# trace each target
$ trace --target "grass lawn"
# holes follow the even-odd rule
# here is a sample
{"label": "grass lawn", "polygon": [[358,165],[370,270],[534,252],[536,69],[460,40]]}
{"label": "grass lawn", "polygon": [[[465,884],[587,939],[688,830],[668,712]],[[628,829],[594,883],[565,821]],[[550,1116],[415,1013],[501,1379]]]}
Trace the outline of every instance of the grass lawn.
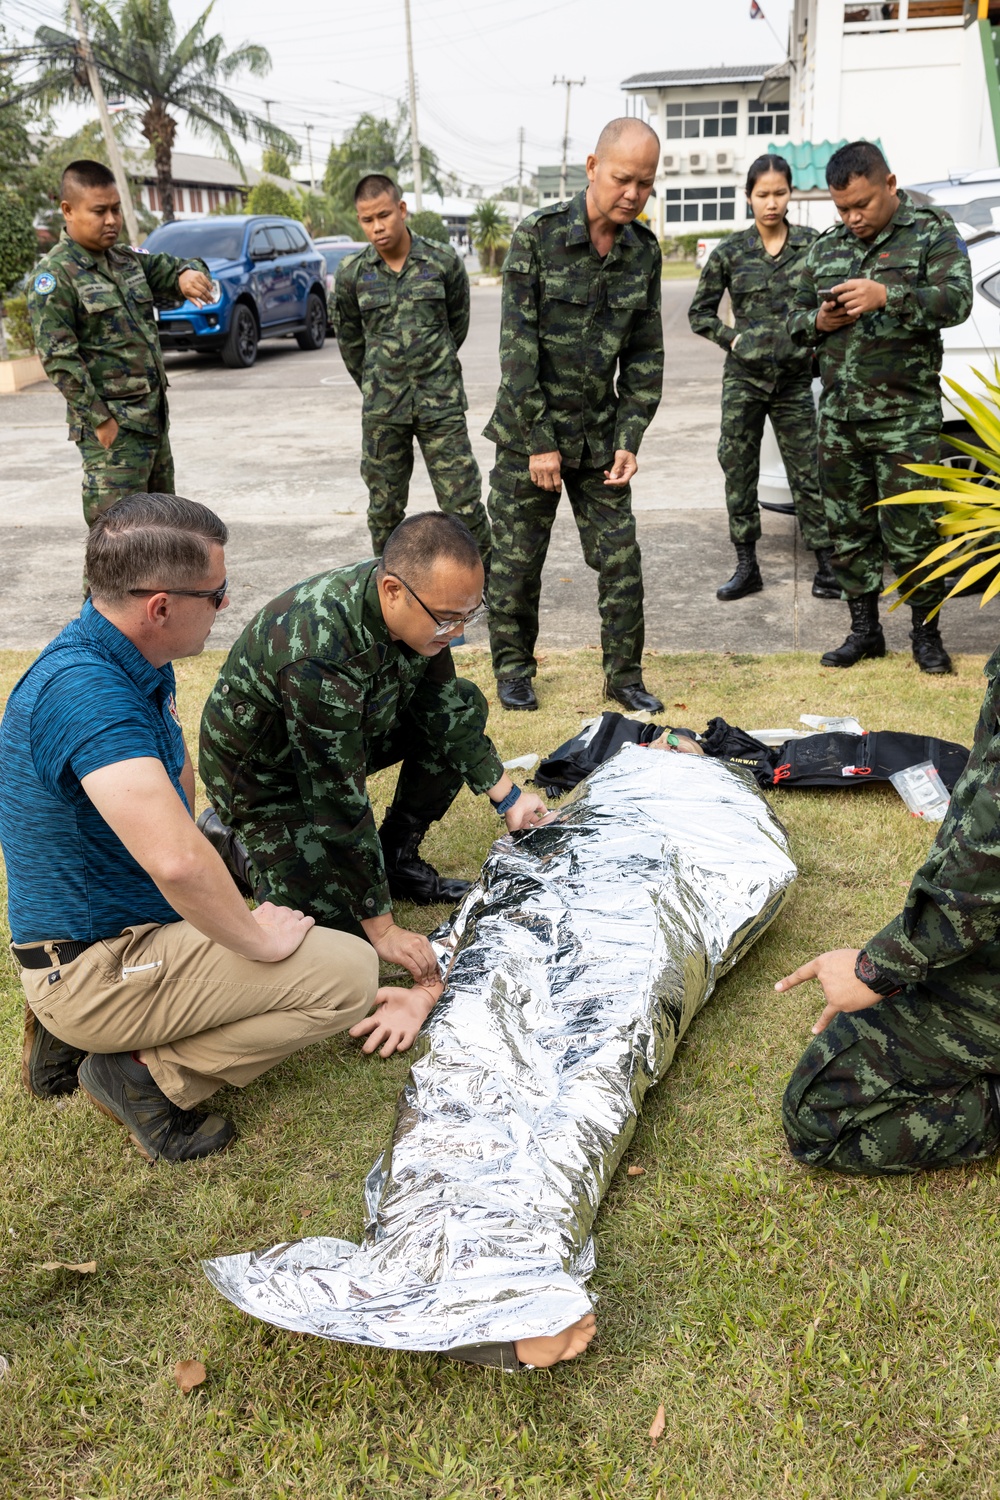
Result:
{"label": "grass lawn", "polygon": [[[386,1138],[407,1062],[364,1059],[349,1040],[317,1046],[217,1104],[237,1121],[241,1140],[221,1158],[179,1169],[149,1167],[113,1125],[78,1096],[46,1105],[28,1099],[19,1085],[22,1000],[10,957],[3,956],[0,1107],[7,1209],[0,1260],[0,1351],[11,1363],[0,1392],[7,1414],[0,1443],[0,1495],[6,1500],[206,1500],[384,1500],[384,1496],[500,1500],[745,1500],[873,1500],[910,1494],[964,1500],[1000,1495],[1000,1214],[995,1163],[914,1180],[868,1181],[807,1174],[791,1163],[779,1127],[782,1088],[820,1008],[817,992],[775,996],[773,981],[822,947],[860,943],[896,911],[931,835],[890,790],[775,793],[801,874],[784,912],[695,1022],[665,1082],[651,1094],[629,1156],[646,1175],[617,1177],[598,1221],[598,1340],[578,1363],[523,1377],[294,1336],[246,1318],[210,1290],[198,1260],[309,1233],[356,1238],[362,1226],[362,1178]],[[700,729],[717,712],[747,728],[794,723],[801,712],[855,713],[868,728],[918,729],[969,743],[983,689],[980,659],[962,659],[957,678],[926,678],[903,656],[824,673],[812,656],[650,655],[646,680],[667,700],[669,719]],[[595,651],[549,655],[542,665],[539,714],[499,715],[495,727],[504,757],[551,748],[599,705],[600,667]],[[427,845],[446,871],[473,874],[497,829],[495,814],[466,794]],[[181,665],[181,707],[191,736],[218,657]],[[207,1382],[185,1397],[172,1379],[174,1362],[192,1357],[207,1365]],[[486,654],[463,650],[459,668],[491,691]],[[0,652],[0,699],[30,657]],[[44,1263],[92,1261],[96,1274],[43,1269]],[[646,1434],[661,1402],[667,1427],[655,1446]],[[439,912],[404,913],[428,931]]]}
{"label": "grass lawn", "polygon": [[700,273],[694,261],[663,260],[661,280],[688,279],[698,280]]}

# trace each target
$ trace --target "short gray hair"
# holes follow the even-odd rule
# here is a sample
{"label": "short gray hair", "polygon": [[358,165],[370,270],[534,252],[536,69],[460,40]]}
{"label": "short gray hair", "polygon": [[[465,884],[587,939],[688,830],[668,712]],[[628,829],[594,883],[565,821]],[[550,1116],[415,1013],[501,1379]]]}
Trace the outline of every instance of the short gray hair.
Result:
{"label": "short gray hair", "polygon": [[93,597],[109,603],[122,603],[133,589],[182,587],[204,579],[211,563],[210,544],[226,545],[229,530],[216,514],[203,505],[175,495],[136,493],[122,498],[99,516],[90,531],[86,551],[86,574]]}

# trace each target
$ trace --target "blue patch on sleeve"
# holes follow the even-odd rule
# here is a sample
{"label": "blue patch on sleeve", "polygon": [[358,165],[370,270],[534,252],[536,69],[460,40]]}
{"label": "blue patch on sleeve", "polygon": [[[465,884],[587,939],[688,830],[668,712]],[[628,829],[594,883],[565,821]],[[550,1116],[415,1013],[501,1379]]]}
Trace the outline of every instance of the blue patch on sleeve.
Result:
{"label": "blue patch on sleeve", "polygon": [[56,279],[50,272],[44,271],[36,276],[34,283],[34,291],[40,295],[44,296],[50,293],[56,286]]}
{"label": "blue patch on sleeve", "polygon": [[956,242],[958,247],[963,253],[968,254],[968,249],[966,241],[960,235],[956,235]]}

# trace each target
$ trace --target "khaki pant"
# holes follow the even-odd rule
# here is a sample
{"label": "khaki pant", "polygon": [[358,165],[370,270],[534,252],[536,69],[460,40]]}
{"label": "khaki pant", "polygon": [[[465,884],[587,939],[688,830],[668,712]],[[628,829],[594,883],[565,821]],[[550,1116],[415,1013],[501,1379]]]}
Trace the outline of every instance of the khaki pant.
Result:
{"label": "khaki pant", "polygon": [[65,1043],[95,1053],[141,1052],[157,1084],[173,1102],[192,1109],[224,1083],[240,1087],[302,1047],[352,1027],[370,1011],[377,987],[378,959],[366,940],[321,926],[311,929],[294,955],[277,963],[254,962],[234,954],[183,921],[166,925],[146,924],[127,929],[118,937],[93,944],[76,959],[56,969],[22,969],[21,982],[32,1010],[50,1032]]}

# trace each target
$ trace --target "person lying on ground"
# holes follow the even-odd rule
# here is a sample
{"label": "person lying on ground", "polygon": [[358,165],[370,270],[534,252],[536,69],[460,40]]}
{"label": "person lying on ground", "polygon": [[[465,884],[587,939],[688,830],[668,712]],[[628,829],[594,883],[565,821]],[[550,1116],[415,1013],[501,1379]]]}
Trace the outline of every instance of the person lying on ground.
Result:
{"label": "person lying on ground", "polygon": [[[486,794],[511,831],[540,825],[549,811],[541,798],[514,786],[486,732],[488,704],[476,685],[456,676],[450,642],[485,611],[484,572],[476,540],[462,521],[451,515],[427,511],[404,520],[387,540],[382,557],[317,575],[294,587],[258,611],[234,645],[203,711],[199,770],[218,819],[203,821],[207,832],[230,854],[233,831],[249,850],[251,888],[339,930],[366,937],[382,961],[403,965],[422,986],[437,978],[437,965],[428,939],[395,923],[393,901],[455,905],[470,888],[466,880],[443,878],[417,851],[432,822],[444,817],[464,782],[474,794]],[[397,764],[401,767],[392,803],[378,830],[367,788],[370,773]]]}
{"label": "person lying on ground", "polygon": [[175,1162],[206,1156],[227,1146],[237,1133],[229,1120],[198,1107],[224,1083],[241,1087],[301,1047],[348,1029],[368,1038],[364,1051],[408,1045],[441,988],[377,991],[377,955],[358,937],[317,926],[311,914],[269,901],[250,911],[219,856],[193,823],[194,773],[177,714],[173,660],[199,654],[227,597],[224,524],[206,507],[172,495],[136,494],[119,501],[95,520],[86,549],[92,599],[32,664],[13,690],[0,729],[0,841],[6,863],[12,948],[27,1000],[22,1077],[38,1099],[82,1090],[100,1109],[126,1127],[143,1156]]}
{"label": "person lying on ground", "polygon": [[957,782],[948,811],[925,862],[914,876],[903,910],[862,947],[826,951],[776,984],[779,993],[816,979],[822,987],[825,1006],[813,1029],[814,1038],[796,1066],[784,1097],[783,1124],[793,1156],[807,1165],[865,1174],[903,1173],[964,1163],[992,1155],[1000,1146],[1000,799],[1000,654],[997,650],[985,668],[988,686],[967,768]]}

